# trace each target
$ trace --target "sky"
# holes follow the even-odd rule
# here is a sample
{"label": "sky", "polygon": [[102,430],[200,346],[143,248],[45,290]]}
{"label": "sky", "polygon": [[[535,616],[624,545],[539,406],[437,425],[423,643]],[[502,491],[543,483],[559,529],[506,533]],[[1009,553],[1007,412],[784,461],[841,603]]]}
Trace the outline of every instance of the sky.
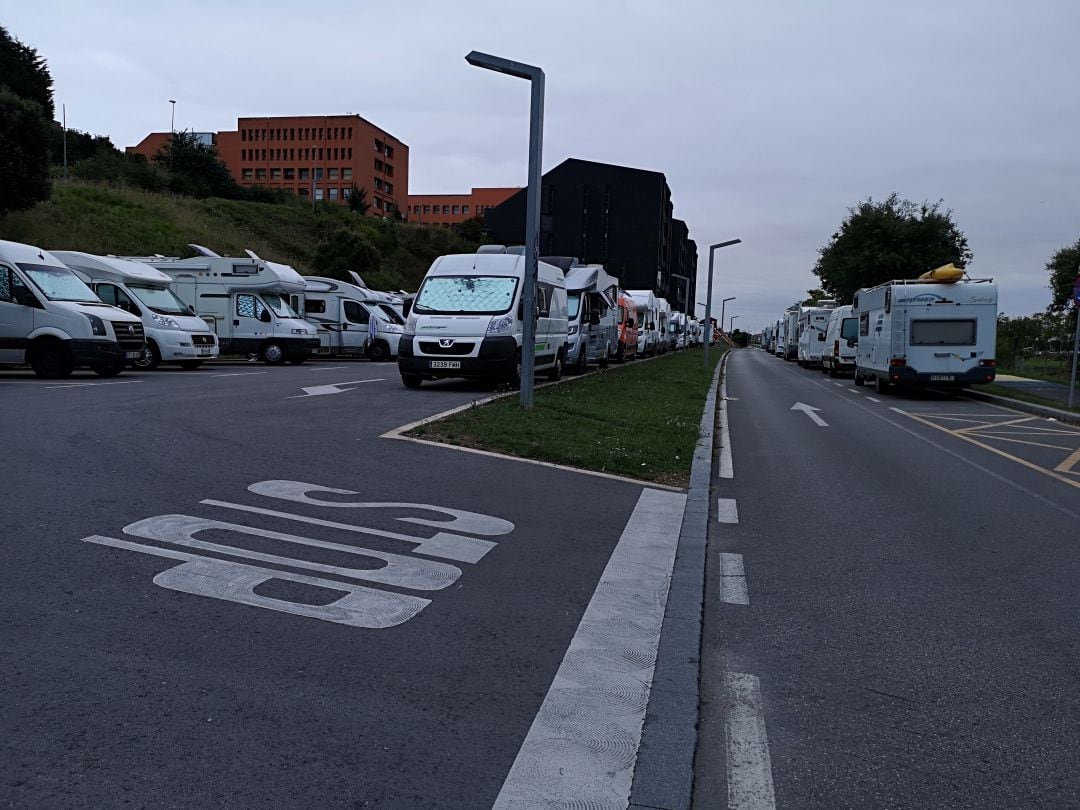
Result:
{"label": "sky", "polygon": [[675,216],[685,220],[699,248],[699,299],[704,302],[709,244],[737,237],[744,243],[716,252],[714,297],[728,297],[736,328],[760,329],[818,283],[811,272],[818,254],[855,203],[893,193],[917,201],[942,199],[975,252],[970,274],[997,280],[1001,312],[1013,315],[1042,311],[1049,302],[1047,260],[1057,249],[1080,239],[1080,2],[1073,0],[610,0],[350,2],[247,0],[161,4],[108,0],[91,3],[42,1],[8,4],[0,24],[47,59],[54,81],[56,106],[66,105],[69,127],[109,135],[119,148],[135,144],[149,131],[168,131],[173,98],[178,129],[228,131],[241,116],[358,113],[410,147],[410,193],[461,193],[475,186],[518,186],[526,183],[529,99],[526,82],[468,66],[463,56],[474,49],[539,66],[546,74],[544,169],[573,157],[662,171],[671,187]]}

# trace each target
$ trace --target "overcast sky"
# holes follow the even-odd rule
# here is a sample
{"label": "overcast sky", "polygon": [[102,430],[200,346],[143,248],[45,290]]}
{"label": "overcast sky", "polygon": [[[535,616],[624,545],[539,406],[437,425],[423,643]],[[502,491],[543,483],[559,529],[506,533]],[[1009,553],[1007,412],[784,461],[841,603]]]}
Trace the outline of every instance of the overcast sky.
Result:
{"label": "overcast sky", "polygon": [[122,148],[169,126],[170,98],[176,99],[176,128],[204,131],[234,129],[237,116],[360,113],[409,145],[411,193],[464,192],[472,186],[515,186],[525,183],[528,103],[527,83],[467,66],[463,56],[472,48],[541,66],[547,74],[544,169],[570,156],[663,171],[671,185],[676,216],[686,220],[699,247],[702,302],[709,243],[741,236],[744,244],[717,252],[716,296],[735,295],[736,327],[759,329],[812,286],[815,255],[857,201],[894,192],[917,201],[944,199],[976,254],[970,273],[999,280],[1001,310],[1011,315],[1041,311],[1049,301],[1045,261],[1057,248],[1080,239],[1080,3],[1076,0],[704,0],[492,2],[280,2],[273,0],[155,4],[104,0],[91,4],[43,1],[7,4],[1,25],[45,56],[54,78],[57,110],[66,103],[70,127],[107,134]]}

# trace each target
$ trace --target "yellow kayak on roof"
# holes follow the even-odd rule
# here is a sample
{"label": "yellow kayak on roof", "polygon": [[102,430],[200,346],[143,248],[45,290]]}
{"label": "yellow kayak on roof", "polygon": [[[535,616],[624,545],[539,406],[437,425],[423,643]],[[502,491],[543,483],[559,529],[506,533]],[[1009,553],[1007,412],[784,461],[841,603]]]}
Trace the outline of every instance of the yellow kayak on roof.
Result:
{"label": "yellow kayak on roof", "polygon": [[950,283],[958,281],[962,279],[965,273],[963,269],[957,268],[954,264],[950,263],[920,275],[917,280],[937,282]]}

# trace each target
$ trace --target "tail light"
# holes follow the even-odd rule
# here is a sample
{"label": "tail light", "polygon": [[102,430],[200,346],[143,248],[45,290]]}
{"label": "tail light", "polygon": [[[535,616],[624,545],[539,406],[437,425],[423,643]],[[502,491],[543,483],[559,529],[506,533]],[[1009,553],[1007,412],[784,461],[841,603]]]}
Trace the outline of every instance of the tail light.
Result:
{"label": "tail light", "polygon": [[890,361],[890,366],[898,367],[902,367],[906,365],[906,358],[902,357],[894,358]]}
{"label": "tail light", "polygon": [[838,340],[834,341],[833,354],[834,357],[838,357],[840,353],[840,345]]}
{"label": "tail light", "polygon": [[979,364],[980,367],[992,368],[996,367],[996,359],[991,359],[989,360],[981,360]]}

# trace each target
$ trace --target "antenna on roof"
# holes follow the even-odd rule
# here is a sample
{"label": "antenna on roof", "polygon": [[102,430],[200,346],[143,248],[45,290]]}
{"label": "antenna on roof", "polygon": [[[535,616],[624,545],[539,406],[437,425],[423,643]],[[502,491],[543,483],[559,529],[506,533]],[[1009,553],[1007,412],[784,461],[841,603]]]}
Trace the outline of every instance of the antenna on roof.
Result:
{"label": "antenna on roof", "polygon": [[252,259],[256,261],[263,261],[258,255],[249,249],[245,249],[245,253]]}
{"label": "antenna on roof", "polygon": [[197,255],[208,257],[220,257],[220,255],[214,251],[210,249],[200,245],[192,243],[188,243],[188,246],[195,251]]}

